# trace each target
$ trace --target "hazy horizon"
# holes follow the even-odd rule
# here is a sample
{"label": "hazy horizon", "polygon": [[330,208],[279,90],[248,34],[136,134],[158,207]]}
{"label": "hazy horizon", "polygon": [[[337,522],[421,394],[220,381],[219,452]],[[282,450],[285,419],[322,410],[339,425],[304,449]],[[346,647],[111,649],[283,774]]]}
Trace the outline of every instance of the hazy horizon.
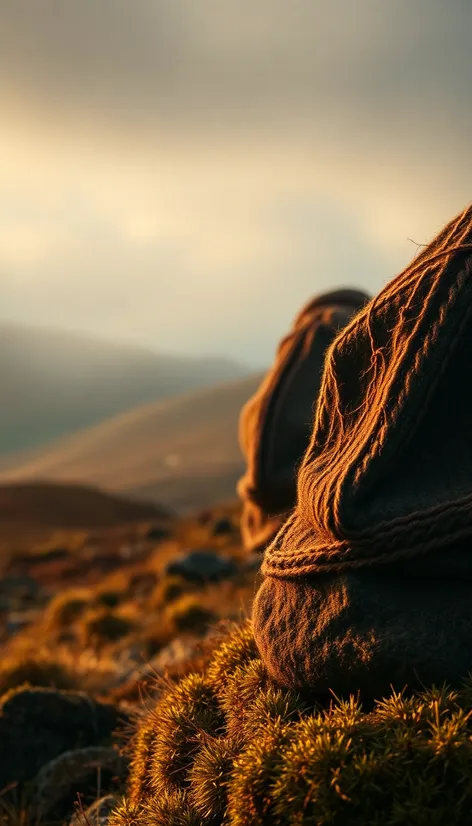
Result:
{"label": "hazy horizon", "polygon": [[0,291],[2,319],[25,324],[56,327],[170,353],[227,356],[256,367],[269,363],[278,340],[303,302],[319,290],[350,284],[375,292],[414,256],[416,243],[423,243],[470,200],[472,179],[470,160],[472,55],[470,49],[472,6],[464,0],[443,4],[436,0],[334,2],[262,0],[258,3],[206,0],[198,5],[158,0],[80,0],[0,0]]}
{"label": "hazy horizon", "polygon": [[59,321],[52,323],[41,323],[41,321],[26,322],[4,317],[0,314],[0,331],[6,327],[10,327],[17,331],[52,334],[62,334],[66,337],[88,345],[89,353],[93,354],[93,344],[99,345],[103,344],[126,350],[134,350],[153,355],[161,356],[184,361],[212,359],[231,362],[248,371],[267,368],[269,364],[255,361],[249,361],[219,352],[203,352],[193,353],[189,350],[177,352],[165,346],[159,346],[152,343],[143,343],[132,339],[120,338],[119,335],[99,330],[89,331],[71,326],[62,326]]}

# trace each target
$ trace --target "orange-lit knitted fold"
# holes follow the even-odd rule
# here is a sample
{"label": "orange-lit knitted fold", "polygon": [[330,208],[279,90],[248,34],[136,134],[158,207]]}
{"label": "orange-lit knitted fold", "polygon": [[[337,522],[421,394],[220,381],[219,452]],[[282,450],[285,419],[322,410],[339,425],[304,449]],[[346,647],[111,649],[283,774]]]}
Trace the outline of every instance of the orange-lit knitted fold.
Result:
{"label": "orange-lit knitted fold", "polygon": [[273,576],[296,576],[383,563],[446,546],[472,533],[472,205],[443,229],[404,272],[391,281],[340,334],[328,351],[313,436],[298,475],[298,499],[296,509],[265,554],[263,573]]}

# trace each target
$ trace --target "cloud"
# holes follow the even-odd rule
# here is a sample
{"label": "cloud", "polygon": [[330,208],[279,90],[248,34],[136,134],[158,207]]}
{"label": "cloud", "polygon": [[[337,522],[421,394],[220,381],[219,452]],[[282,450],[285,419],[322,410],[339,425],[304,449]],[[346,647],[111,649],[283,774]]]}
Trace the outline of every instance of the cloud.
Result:
{"label": "cloud", "polygon": [[260,0],[256,5],[245,0],[203,0],[197,5],[178,0],[170,3],[159,0],[100,0],[47,0],[1,0],[2,24],[0,32],[0,66],[11,87],[37,99],[85,108],[100,104],[112,118],[117,113],[156,118],[174,115],[204,122],[221,112],[254,118],[271,113],[303,112],[315,118],[343,106],[352,111],[397,108],[414,113],[438,102],[445,104],[452,90],[465,102],[470,78],[469,39],[472,10],[467,0],[456,0],[446,5],[438,0],[356,0],[335,0],[328,4],[319,0]]}
{"label": "cloud", "polygon": [[470,161],[472,62],[469,49],[472,7],[468,0],[455,0],[447,5],[437,0],[335,0],[328,4],[315,0],[203,1],[198,4],[157,0],[0,0],[0,92],[3,113],[0,128],[0,279],[3,316],[68,326],[170,349],[225,352],[264,364],[299,305],[318,289],[352,281],[375,292],[415,253],[411,240],[423,242],[470,199],[472,176]]}

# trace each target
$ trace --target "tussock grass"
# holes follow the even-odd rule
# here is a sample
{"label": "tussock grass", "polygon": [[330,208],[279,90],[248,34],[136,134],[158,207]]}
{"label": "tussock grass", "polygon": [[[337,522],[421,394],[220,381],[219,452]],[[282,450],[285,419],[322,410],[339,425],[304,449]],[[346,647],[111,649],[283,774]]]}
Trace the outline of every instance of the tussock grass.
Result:
{"label": "tussock grass", "polygon": [[163,608],[168,604],[176,600],[185,594],[190,592],[195,591],[195,586],[191,583],[186,582],[182,577],[175,575],[165,575],[155,588],[152,600],[153,607]]}
{"label": "tussock grass", "polygon": [[198,813],[189,801],[188,797],[184,791],[176,791],[172,792],[165,792],[150,799],[142,809],[140,823],[144,826],[201,826],[202,821]]}
{"label": "tussock grass", "polygon": [[103,609],[98,609],[88,612],[83,618],[80,628],[81,639],[84,645],[105,645],[109,643],[118,641],[132,633],[135,628],[135,624],[132,619],[111,610]]}
{"label": "tussock grass", "polygon": [[68,589],[59,594],[50,601],[45,613],[45,623],[47,627],[54,631],[58,631],[68,628],[80,618],[85,612],[92,602],[93,598],[93,592],[87,589]]}
{"label": "tussock grass", "polygon": [[79,675],[73,669],[69,668],[66,662],[44,652],[36,654],[32,653],[25,656],[21,654],[6,656],[0,664],[0,697],[11,689],[27,684],[34,687],[51,687],[59,689],[82,689],[82,682]]}
{"label": "tussock grass", "polygon": [[197,597],[187,595],[172,603],[168,607],[164,615],[164,619],[175,629],[175,632],[199,632],[204,630],[213,622],[217,619],[216,615],[202,604]]}
{"label": "tussock grass", "polygon": [[[139,814],[139,822],[151,826],[275,826],[347,826],[467,826],[472,823],[472,678],[465,679],[460,690],[451,690],[446,686],[434,687],[415,694],[396,693],[364,709],[360,698],[334,699],[323,706],[272,684],[255,649],[250,624],[245,623],[220,641],[201,674],[190,674],[176,684],[163,685],[155,706],[142,716],[134,741],[131,773],[126,805]],[[133,826],[128,816],[115,812],[113,826]]]}

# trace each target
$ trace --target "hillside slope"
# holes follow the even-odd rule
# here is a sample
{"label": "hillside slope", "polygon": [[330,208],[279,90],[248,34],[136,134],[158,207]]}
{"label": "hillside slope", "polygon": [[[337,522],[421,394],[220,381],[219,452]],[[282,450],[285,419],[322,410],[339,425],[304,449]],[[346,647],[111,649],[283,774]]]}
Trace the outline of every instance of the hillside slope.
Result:
{"label": "hillside slope", "polygon": [[168,519],[169,515],[165,510],[151,503],[130,501],[123,497],[105,493],[89,486],[47,484],[30,484],[0,485],[0,531],[5,527],[27,524],[36,527],[66,529],[77,529],[85,527],[106,527],[157,518]]}
{"label": "hillside slope", "polygon": [[247,374],[246,368],[225,358],[194,358],[155,353],[137,347],[116,344],[58,330],[36,328],[0,322],[0,385],[2,389],[2,404],[0,408],[0,455],[36,447],[130,409],[153,401],[232,380]]}
{"label": "hillside slope", "polygon": [[48,449],[18,457],[15,466],[0,473],[0,483],[23,482],[36,479],[96,485],[104,489],[154,501],[182,512],[234,498],[236,481],[244,468],[237,435],[240,408],[260,383],[260,374],[213,388],[141,407],[60,441]]}

